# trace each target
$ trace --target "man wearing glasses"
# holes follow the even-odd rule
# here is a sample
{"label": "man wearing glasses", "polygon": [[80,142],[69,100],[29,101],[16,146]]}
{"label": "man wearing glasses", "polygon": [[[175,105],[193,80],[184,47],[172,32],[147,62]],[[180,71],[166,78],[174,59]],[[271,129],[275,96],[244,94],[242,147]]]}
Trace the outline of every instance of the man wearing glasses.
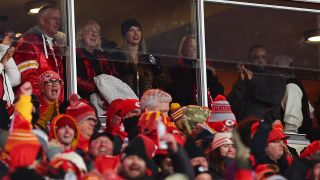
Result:
{"label": "man wearing glasses", "polygon": [[49,126],[51,120],[58,114],[59,114],[59,105],[58,100],[60,95],[63,90],[62,88],[63,84],[63,81],[57,73],[53,71],[46,71],[40,75],[39,80],[39,84],[41,93],[40,100],[40,117],[38,121],[36,123],[37,126],[44,130],[47,130],[48,124]]}

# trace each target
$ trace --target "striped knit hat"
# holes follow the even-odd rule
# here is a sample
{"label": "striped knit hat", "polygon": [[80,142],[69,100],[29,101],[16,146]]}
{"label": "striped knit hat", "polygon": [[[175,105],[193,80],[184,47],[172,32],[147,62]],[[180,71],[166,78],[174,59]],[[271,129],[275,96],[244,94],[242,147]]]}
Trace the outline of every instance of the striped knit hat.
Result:
{"label": "striped knit hat", "polygon": [[185,107],[186,106],[182,106],[182,108],[179,103],[173,103],[170,105],[170,109],[172,113],[171,114],[172,121],[175,122],[179,121],[182,117]]}
{"label": "striped knit hat", "polygon": [[160,112],[155,112],[152,111],[144,113],[140,116],[137,126],[140,127],[140,131],[141,133],[146,135],[151,133],[155,131],[157,128],[157,122],[160,120],[165,119],[165,116]]}
{"label": "striped knit hat", "polygon": [[235,116],[231,110],[231,107],[229,103],[223,95],[218,95],[214,100],[210,117],[208,119],[207,124],[214,130],[219,132],[230,131],[234,128],[237,124]]}
{"label": "striped knit hat", "polygon": [[215,150],[216,149],[223,145],[228,144],[234,144],[232,140],[231,141],[232,135],[232,133],[230,132],[222,132],[214,134],[214,136],[213,140],[211,144],[211,151]]}
{"label": "striped knit hat", "polygon": [[141,133],[146,134],[151,133],[152,131],[157,129],[157,122],[158,120],[162,120],[162,121],[166,127],[167,131],[169,132],[173,132],[178,129],[176,127],[173,123],[172,123],[170,118],[161,113],[161,112],[150,111],[142,114],[139,119],[137,126],[139,126],[141,129]]}
{"label": "striped knit hat", "polygon": [[32,128],[31,121],[32,117],[31,113],[32,109],[31,96],[25,95],[20,95],[19,100],[16,104],[15,108],[14,117],[12,121],[11,127],[5,148],[6,151],[8,152],[14,147],[21,144],[40,144],[36,135],[32,133]]}
{"label": "striped knit hat", "polygon": [[90,118],[94,119],[96,122],[97,118],[96,113],[95,114],[95,109],[89,105],[83,100],[79,100],[78,95],[76,94],[71,94],[69,98],[70,104],[66,111],[66,114],[72,116],[74,119],[75,117],[76,122],[79,123],[84,120],[86,120]]}

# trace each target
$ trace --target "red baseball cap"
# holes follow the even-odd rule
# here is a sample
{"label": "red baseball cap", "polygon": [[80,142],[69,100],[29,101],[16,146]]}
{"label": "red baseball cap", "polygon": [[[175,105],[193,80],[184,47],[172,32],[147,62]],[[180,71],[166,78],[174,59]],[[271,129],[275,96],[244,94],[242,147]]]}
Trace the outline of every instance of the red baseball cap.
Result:
{"label": "red baseball cap", "polygon": [[282,129],[278,128],[272,128],[272,129],[269,133],[269,134],[268,138],[267,143],[273,142],[279,140],[283,140],[288,138],[290,137],[285,134],[284,133]]}

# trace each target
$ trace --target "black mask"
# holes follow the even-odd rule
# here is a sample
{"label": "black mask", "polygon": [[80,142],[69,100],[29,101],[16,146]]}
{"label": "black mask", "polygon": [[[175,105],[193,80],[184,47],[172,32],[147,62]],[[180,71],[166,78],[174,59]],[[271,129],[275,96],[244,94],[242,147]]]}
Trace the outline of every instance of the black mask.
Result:
{"label": "black mask", "polygon": [[125,130],[128,134],[129,133],[131,129],[137,126],[138,121],[140,117],[141,116],[135,116],[133,117],[127,118],[123,120],[123,124],[125,128]]}

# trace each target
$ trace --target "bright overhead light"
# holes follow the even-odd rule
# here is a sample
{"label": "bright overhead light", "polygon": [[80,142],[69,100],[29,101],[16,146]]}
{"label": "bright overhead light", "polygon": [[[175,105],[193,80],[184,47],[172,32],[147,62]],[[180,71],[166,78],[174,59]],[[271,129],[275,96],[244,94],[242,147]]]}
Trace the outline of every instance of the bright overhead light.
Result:
{"label": "bright overhead light", "polygon": [[308,38],[308,41],[315,42],[320,42],[320,35],[316,35],[318,36],[313,36]]}
{"label": "bright overhead light", "polygon": [[293,1],[298,1],[312,3],[320,3],[320,0],[295,0]]}
{"label": "bright overhead light", "polygon": [[39,12],[40,8],[33,8],[29,10],[29,13],[33,14],[37,14]]}
{"label": "bright overhead light", "polygon": [[304,38],[306,42],[315,43],[319,43],[320,41],[320,29],[313,29],[315,30],[310,30],[305,32],[305,34]]}
{"label": "bright overhead light", "polygon": [[52,1],[46,0],[32,0],[25,3],[25,5],[26,13],[29,14],[37,14],[41,8],[47,5],[52,5],[56,4]]}

